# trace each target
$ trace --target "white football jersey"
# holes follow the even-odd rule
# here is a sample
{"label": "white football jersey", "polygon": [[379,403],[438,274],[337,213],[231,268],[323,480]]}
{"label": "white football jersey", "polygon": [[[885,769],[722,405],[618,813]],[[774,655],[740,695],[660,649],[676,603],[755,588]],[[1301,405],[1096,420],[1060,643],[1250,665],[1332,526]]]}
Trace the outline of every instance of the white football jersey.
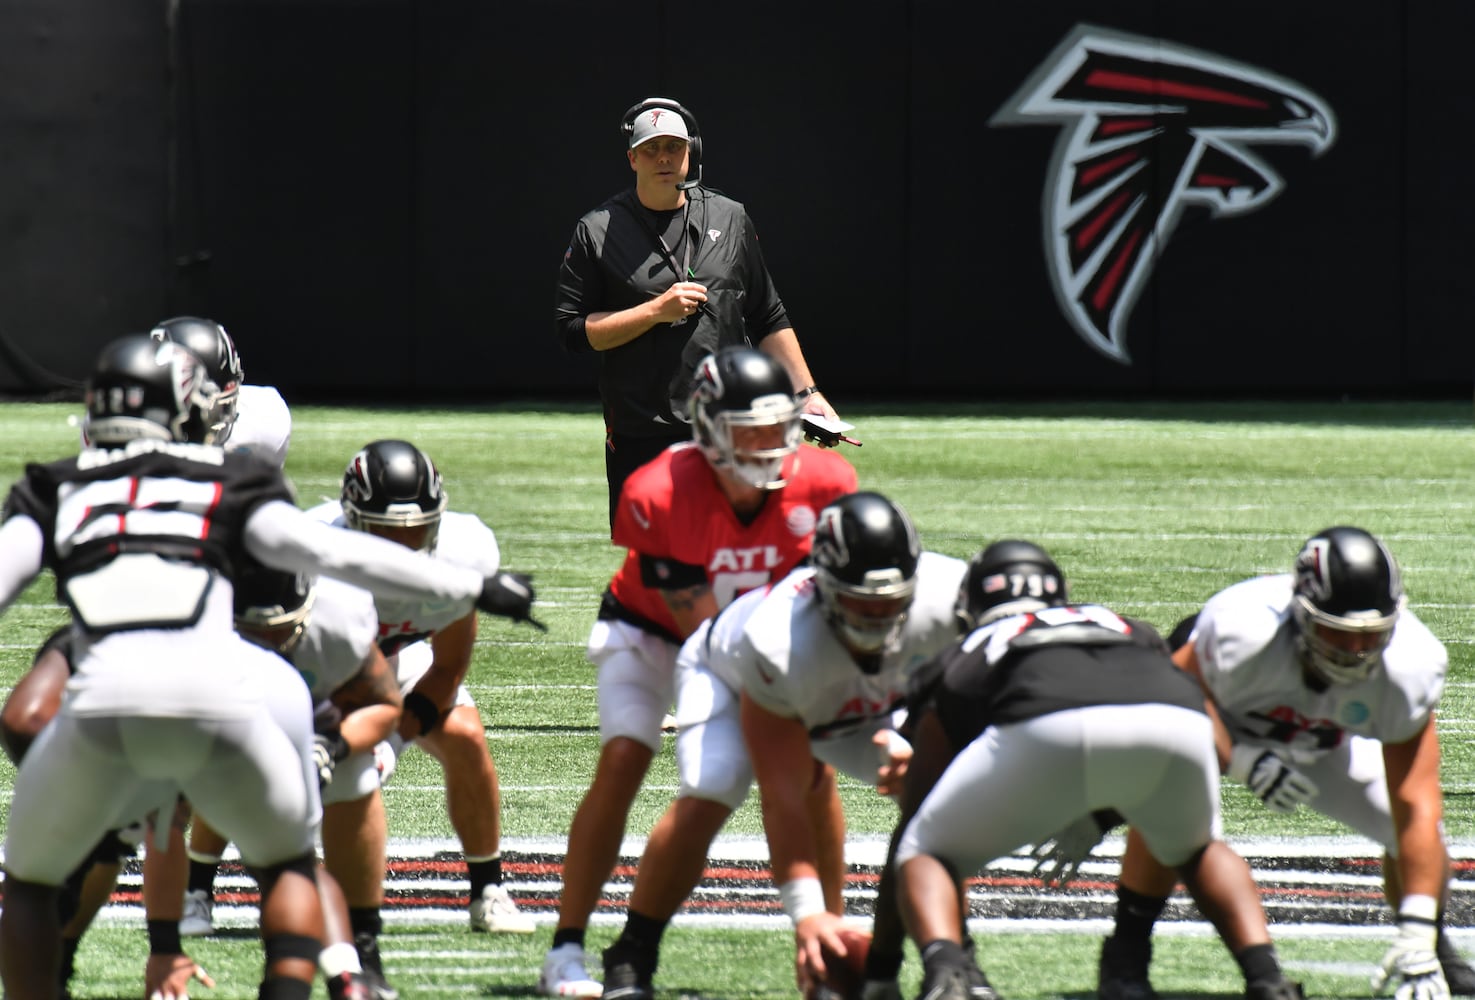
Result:
{"label": "white football jersey", "polygon": [[1295,627],[1292,616],[1293,576],[1286,574],[1250,579],[1227,588],[1209,600],[1198,617],[1192,637],[1202,676],[1235,740],[1282,748],[1294,761],[1311,761],[1339,745],[1348,733],[1392,743],[1404,742],[1419,732],[1440,699],[1448,662],[1445,647],[1407,608],[1399,616],[1380,668],[1361,683],[1329,685],[1319,693],[1306,684],[1295,648]]}
{"label": "white football jersey", "polygon": [[379,622],[373,595],[362,589],[332,578],[320,577],[315,581],[312,607],[306,628],[290,659],[309,687],[315,703],[328,699],[335,690],[356,676],[378,637]]}
{"label": "white football jersey", "polygon": [[244,384],[239,389],[236,420],[223,447],[228,451],[247,451],[270,462],[277,468],[284,467],[290,442],[292,425],[290,410],[275,387]]}
{"label": "white football jersey", "polygon": [[[434,599],[412,600],[376,599],[381,644],[387,655],[410,642],[425,638],[465,616],[464,602],[439,601]],[[476,570],[484,578],[496,573],[500,564],[499,547],[493,532],[477,515],[447,511],[441,517],[435,555],[447,563]],[[307,510],[308,515],[341,528],[347,528],[339,501],[327,501]]]}
{"label": "white football jersey", "polygon": [[[892,715],[903,703],[909,673],[960,636],[954,606],[967,563],[938,553],[924,552],[919,563],[915,596],[896,648],[883,656],[880,669],[874,675],[863,672],[825,620],[812,568],[799,568],[767,591],[746,594],[713,621],[707,662],[714,673],[773,713],[801,720],[808,729],[815,755],[860,780],[875,782],[876,753],[869,745],[870,733],[890,725]],[[826,744],[837,744],[836,753],[826,753]],[[852,752],[857,745],[866,748],[861,754]],[[849,744],[844,752],[837,747],[840,742]]]}

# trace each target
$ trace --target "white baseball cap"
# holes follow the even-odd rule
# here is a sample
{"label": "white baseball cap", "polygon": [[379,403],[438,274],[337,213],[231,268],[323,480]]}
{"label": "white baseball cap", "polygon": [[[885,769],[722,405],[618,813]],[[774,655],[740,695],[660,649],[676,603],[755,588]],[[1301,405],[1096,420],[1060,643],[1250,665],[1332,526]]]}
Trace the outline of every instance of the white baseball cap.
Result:
{"label": "white baseball cap", "polygon": [[690,142],[690,136],[686,123],[681,114],[669,108],[661,107],[652,107],[640,112],[634,120],[629,145],[632,149],[654,138],[661,137],[674,137]]}

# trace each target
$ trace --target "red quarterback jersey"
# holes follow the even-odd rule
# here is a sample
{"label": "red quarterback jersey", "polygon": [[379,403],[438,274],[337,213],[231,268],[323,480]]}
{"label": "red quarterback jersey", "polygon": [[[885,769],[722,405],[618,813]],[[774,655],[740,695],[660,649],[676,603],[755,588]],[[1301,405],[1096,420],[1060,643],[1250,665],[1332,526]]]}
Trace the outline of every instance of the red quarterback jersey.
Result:
{"label": "red quarterback jersey", "polygon": [[612,543],[629,549],[626,559],[610,583],[610,593],[626,609],[677,636],[676,623],[659,590],[642,582],[641,556],[704,568],[719,609],[741,594],[783,578],[808,555],[819,511],[836,498],[857,490],[856,470],[836,453],[804,444],[783,466],[788,485],[770,494],[754,521],[746,524],[739,519],[717,483],[718,474],[693,442],[672,446],[629,476],[624,485],[612,532]]}

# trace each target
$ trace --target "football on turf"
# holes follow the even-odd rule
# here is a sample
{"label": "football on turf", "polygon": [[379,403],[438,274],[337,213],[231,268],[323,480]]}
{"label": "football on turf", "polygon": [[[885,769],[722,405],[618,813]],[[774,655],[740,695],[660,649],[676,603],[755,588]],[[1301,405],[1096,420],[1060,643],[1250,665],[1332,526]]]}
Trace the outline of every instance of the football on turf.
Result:
{"label": "football on turf", "polygon": [[823,958],[826,968],[826,977],[824,983],[809,990],[806,1000],[859,1000],[865,983],[865,964],[872,938],[870,933],[850,928],[841,928],[839,935],[846,948],[846,955],[842,958],[827,947],[823,949]]}

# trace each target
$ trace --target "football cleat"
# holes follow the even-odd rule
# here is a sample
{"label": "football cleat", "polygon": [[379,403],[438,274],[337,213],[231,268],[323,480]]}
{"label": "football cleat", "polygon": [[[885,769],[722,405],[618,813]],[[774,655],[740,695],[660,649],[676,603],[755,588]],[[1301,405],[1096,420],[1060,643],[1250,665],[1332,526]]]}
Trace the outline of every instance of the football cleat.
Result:
{"label": "football cleat", "polygon": [[472,931],[498,933],[532,934],[537,928],[532,917],[521,912],[504,886],[489,884],[483,888],[481,895],[470,903],[469,912]]}
{"label": "football cleat", "polygon": [[[919,995],[919,1000],[983,1000],[974,993],[968,970],[962,967],[946,966],[925,975]],[[998,1000],[993,991],[989,989],[989,1000]]]}
{"label": "football cleat", "polygon": [[590,978],[587,971],[587,957],[583,948],[577,944],[567,943],[551,949],[547,952],[536,988],[539,994],[550,997],[595,998],[603,993],[603,984]]}
{"label": "football cleat", "polygon": [[327,992],[330,1000],[377,1000],[376,993],[366,979],[363,973],[342,973],[327,980]]}
{"label": "football cleat", "polygon": [[972,1000],[999,1000],[998,994],[992,987],[983,972],[975,966],[967,969],[969,992]]}
{"label": "football cleat", "polygon": [[604,987],[601,1000],[654,1000],[654,992],[652,983],[653,971],[645,966],[628,947],[622,948],[617,944],[603,952],[604,970]]}
{"label": "football cleat", "polygon": [[358,976],[369,989],[374,1000],[398,1000],[399,992],[390,985],[384,975],[377,934],[366,931],[355,934],[353,944],[362,966],[362,973]]}
{"label": "football cleat", "polygon": [[1149,982],[1148,973],[1151,957],[1151,945],[1149,941],[1140,946],[1128,945],[1114,935],[1103,941],[1098,974],[1098,1000],[1157,1000],[1157,994]]}
{"label": "football cleat", "polygon": [[1282,977],[1275,980],[1260,980],[1247,985],[1245,996],[1247,1000],[1304,1000],[1304,993],[1300,984]]}
{"label": "football cleat", "polygon": [[213,919],[213,898],[207,890],[191,890],[186,892],[184,899],[183,913],[179,923],[179,935],[188,937],[209,936],[214,934]]}

